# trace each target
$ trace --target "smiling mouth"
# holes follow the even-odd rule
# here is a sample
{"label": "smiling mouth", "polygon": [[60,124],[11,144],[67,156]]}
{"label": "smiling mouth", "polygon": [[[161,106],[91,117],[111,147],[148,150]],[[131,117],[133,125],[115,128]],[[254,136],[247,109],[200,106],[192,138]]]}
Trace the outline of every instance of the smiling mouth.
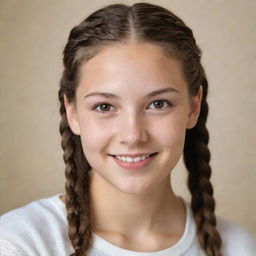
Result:
{"label": "smiling mouth", "polygon": [[133,156],[129,155],[109,155],[123,162],[127,162],[131,163],[144,161],[145,160],[151,157],[156,155],[157,153],[158,155],[157,151],[156,153],[139,155],[139,154]]}
{"label": "smiling mouth", "polygon": [[150,157],[155,155],[159,153],[157,152],[150,154],[136,154],[132,155],[126,154],[128,155],[123,154],[122,156],[122,154],[118,155],[113,155],[109,154],[109,156],[115,157],[119,156],[133,158],[144,156],[146,156]]}

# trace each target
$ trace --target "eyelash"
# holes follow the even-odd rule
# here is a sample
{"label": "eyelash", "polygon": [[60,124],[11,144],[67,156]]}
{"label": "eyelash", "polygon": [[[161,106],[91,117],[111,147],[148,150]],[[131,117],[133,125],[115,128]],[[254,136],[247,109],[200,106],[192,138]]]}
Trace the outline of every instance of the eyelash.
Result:
{"label": "eyelash", "polygon": [[[106,102],[101,102],[96,104],[92,107],[92,110],[94,110],[104,114],[104,113],[108,113],[111,111],[106,111],[96,110],[97,108],[98,107],[102,105],[113,105]],[[167,104],[167,107],[163,109],[159,109],[160,111],[164,111],[165,109],[170,107],[174,105],[168,100],[162,99],[157,99],[159,100],[155,100],[150,103],[151,104],[155,102],[162,102]]]}

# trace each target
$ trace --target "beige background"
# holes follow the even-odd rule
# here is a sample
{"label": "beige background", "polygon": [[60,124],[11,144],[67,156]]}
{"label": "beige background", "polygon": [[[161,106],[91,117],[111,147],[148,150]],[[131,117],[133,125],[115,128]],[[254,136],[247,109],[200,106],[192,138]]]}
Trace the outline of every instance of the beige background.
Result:
{"label": "beige background", "polygon": [[[32,0],[0,0],[0,109],[1,113],[0,126],[0,172],[0,214],[34,200],[62,192],[64,187],[64,168],[58,130],[59,119],[57,93],[62,67],[61,57],[70,29],[90,13],[108,3],[124,2],[130,4],[136,1],[71,0]],[[255,159],[256,91],[255,83],[256,79],[256,53],[255,49],[256,41],[256,1],[232,0],[228,1],[184,0],[149,1],[149,2],[163,5],[182,17],[193,30],[199,45],[203,51],[203,60],[210,84],[209,99],[210,109],[208,126],[210,133],[210,147],[212,154],[213,182],[217,204],[216,214],[239,223],[256,235],[256,207],[255,200],[256,190]],[[185,185],[186,172],[181,161],[174,172],[173,184],[177,193],[189,199],[189,195]]]}

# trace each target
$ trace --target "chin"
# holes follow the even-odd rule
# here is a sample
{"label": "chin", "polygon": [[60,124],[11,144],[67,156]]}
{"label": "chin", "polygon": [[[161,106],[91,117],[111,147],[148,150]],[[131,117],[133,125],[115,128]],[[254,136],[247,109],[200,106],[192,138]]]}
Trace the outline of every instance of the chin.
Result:
{"label": "chin", "polygon": [[144,182],[138,182],[135,184],[130,184],[126,182],[125,184],[121,184],[118,186],[116,188],[123,193],[133,195],[145,195],[151,193],[154,189],[155,188],[152,183]]}

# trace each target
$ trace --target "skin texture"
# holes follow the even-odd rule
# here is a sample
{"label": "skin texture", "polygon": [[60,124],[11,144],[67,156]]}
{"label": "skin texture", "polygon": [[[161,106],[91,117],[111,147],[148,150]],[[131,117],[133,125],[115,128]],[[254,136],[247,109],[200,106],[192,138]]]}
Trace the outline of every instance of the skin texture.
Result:
{"label": "skin texture", "polygon": [[[186,218],[184,205],[180,198],[176,196],[172,189],[170,181],[171,172],[176,165],[182,153],[183,149],[186,129],[190,129],[196,124],[199,113],[202,94],[201,88],[197,97],[190,98],[179,62],[163,55],[160,48],[148,43],[130,42],[126,44],[117,44],[105,48],[81,67],[80,80],[76,93],[76,102],[69,102],[65,96],[65,106],[70,127],[75,134],[80,135],[85,156],[92,167],[91,178],[91,200],[92,222],[93,231],[119,247],[137,251],[145,251],[160,250],[171,246],[170,241],[174,244],[179,240],[184,231]],[[150,164],[141,170],[133,171],[128,171],[118,166],[109,154],[142,153],[153,153],[158,152]],[[114,94],[120,98],[108,98],[101,96],[84,97],[93,92],[102,92]],[[164,93],[150,97],[145,97],[151,92],[166,88],[174,88],[172,92]],[[96,104],[104,104],[97,107],[93,109]],[[161,100],[169,101],[170,105],[166,102]]]}

